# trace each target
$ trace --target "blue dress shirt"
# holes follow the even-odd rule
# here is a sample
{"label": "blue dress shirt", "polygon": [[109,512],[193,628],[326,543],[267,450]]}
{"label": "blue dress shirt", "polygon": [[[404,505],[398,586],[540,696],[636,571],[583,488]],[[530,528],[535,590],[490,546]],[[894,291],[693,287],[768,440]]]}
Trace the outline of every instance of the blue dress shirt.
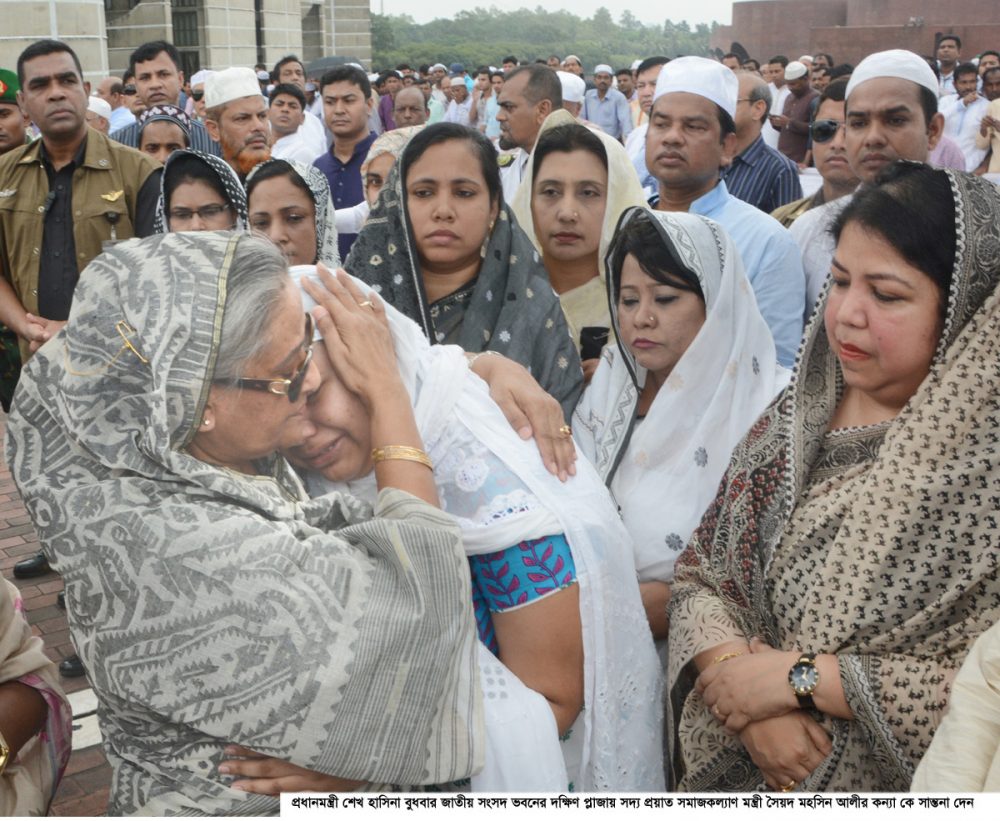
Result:
{"label": "blue dress shirt", "polygon": [[[367,156],[370,146],[377,138],[378,134],[371,133],[356,145],[351,157],[346,163],[340,161],[334,154],[334,146],[314,161],[313,165],[324,173],[327,178],[333,203],[336,209],[346,209],[355,206],[364,199],[364,182],[361,175],[361,166]],[[346,260],[351,247],[358,234],[338,233],[338,245],[341,261]]]}
{"label": "blue dress shirt", "polygon": [[602,101],[596,88],[586,91],[580,117],[598,126],[611,137],[618,139],[624,139],[632,129],[631,111],[627,100],[622,93],[613,88],[609,88],[605,97]]}
{"label": "blue dress shirt", "polygon": [[779,362],[786,367],[792,367],[802,337],[805,306],[805,281],[800,250],[788,231],[769,215],[730,195],[724,182],[720,181],[716,187],[692,203],[688,211],[713,219],[719,223],[730,236],[738,250],[761,313],[773,335]]}

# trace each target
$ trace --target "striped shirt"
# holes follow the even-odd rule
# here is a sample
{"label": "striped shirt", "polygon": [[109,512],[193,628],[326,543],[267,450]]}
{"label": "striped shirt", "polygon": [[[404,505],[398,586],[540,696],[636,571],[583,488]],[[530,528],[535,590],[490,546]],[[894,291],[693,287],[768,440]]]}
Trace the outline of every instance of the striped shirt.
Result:
{"label": "striped shirt", "polygon": [[776,208],[803,197],[796,164],[779,152],[767,145],[760,135],[742,153],[734,158],[730,166],[721,173],[730,194],[752,205],[769,214]]}

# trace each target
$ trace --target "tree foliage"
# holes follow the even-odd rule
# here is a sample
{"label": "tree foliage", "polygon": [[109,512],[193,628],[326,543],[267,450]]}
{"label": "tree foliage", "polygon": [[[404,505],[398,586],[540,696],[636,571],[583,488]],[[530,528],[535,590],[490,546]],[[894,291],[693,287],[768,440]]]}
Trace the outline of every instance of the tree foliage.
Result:
{"label": "tree foliage", "polygon": [[617,24],[607,8],[600,7],[592,18],[584,19],[566,11],[547,11],[540,7],[507,12],[491,7],[461,11],[451,19],[438,19],[419,25],[409,15],[397,16],[372,14],[373,69],[383,69],[405,62],[415,66],[424,63],[462,63],[468,70],[480,65],[499,66],[503,57],[513,53],[522,63],[555,54],[562,58],[571,53],[580,57],[588,74],[597,63],[609,63],[616,68],[629,66],[633,60],[655,55],[674,56],[708,54],[709,37],[715,25],[698,24],[694,29],[685,21],[675,23],[666,19],[662,25],[644,25],[629,11],[623,12]]}

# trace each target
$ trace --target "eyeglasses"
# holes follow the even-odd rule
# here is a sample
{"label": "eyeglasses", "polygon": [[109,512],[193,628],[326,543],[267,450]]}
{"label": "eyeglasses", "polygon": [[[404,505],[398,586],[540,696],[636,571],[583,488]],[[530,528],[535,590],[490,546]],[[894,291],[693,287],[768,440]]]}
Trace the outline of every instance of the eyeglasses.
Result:
{"label": "eyeglasses", "polygon": [[810,127],[810,132],[814,143],[825,143],[833,139],[841,127],[845,125],[845,122],[829,119],[814,121]]}
{"label": "eyeglasses", "polygon": [[209,220],[218,216],[230,208],[229,204],[224,204],[212,203],[196,209],[178,208],[169,210],[169,217],[171,221],[184,222],[189,222],[196,216],[203,221]]}
{"label": "eyeglasses", "polygon": [[123,94],[127,96],[132,96],[136,94],[136,87],[133,85],[127,85],[123,87]]}
{"label": "eyeglasses", "polygon": [[305,313],[305,330],[304,343],[306,354],[302,364],[291,379],[285,378],[262,379],[244,378],[219,379],[214,381],[218,384],[271,393],[277,395],[286,395],[290,403],[298,401],[311,361],[313,353],[313,340],[314,326],[311,314]]}
{"label": "eyeglasses", "polygon": [[196,101],[201,101],[204,96],[204,90],[192,90],[191,94],[192,98]]}

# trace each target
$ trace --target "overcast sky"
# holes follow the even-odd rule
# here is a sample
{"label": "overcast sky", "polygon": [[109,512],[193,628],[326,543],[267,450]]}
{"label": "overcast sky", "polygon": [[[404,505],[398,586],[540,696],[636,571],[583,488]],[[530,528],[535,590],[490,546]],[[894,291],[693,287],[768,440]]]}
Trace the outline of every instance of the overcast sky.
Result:
{"label": "overcast sky", "polygon": [[637,19],[645,23],[660,23],[668,18],[676,23],[686,19],[690,24],[717,22],[724,24],[731,23],[732,0],[699,0],[695,3],[688,0],[664,0],[653,2],[624,3],[620,0],[526,0],[468,0],[463,5],[447,4],[448,12],[435,11],[444,7],[433,3],[425,5],[408,0],[371,0],[372,12],[396,15],[408,14],[419,23],[424,23],[436,18],[453,16],[455,9],[487,8],[494,6],[503,10],[542,7],[549,10],[568,10],[580,17],[589,18],[601,6],[607,7],[616,22],[624,9],[629,8]]}

